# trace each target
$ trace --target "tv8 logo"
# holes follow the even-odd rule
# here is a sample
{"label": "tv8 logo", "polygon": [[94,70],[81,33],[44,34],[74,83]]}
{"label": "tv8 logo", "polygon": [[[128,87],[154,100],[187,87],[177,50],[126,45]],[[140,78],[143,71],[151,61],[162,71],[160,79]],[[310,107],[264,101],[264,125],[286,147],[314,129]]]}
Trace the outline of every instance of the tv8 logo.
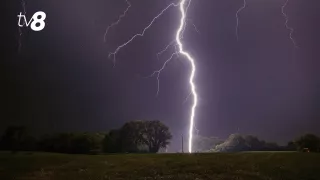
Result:
{"label": "tv8 logo", "polygon": [[[35,13],[34,14],[30,20],[29,19],[29,23],[27,20],[26,15],[22,15],[22,11],[18,16],[18,25],[19,27],[23,27],[25,24],[27,28],[30,24],[31,22],[31,29],[34,31],[39,31],[43,30],[45,26],[45,22],[44,21],[46,18],[46,14],[44,12],[40,11],[39,11]],[[21,24],[21,19],[23,16],[23,24]]]}

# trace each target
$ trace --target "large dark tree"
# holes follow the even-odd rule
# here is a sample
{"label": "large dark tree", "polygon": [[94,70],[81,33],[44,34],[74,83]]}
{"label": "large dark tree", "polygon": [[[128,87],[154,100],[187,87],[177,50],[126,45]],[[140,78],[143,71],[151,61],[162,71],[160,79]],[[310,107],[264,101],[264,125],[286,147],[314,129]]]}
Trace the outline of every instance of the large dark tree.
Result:
{"label": "large dark tree", "polygon": [[169,144],[169,140],[173,137],[172,136],[169,130],[168,126],[157,120],[153,120],[155,121],[145,121],[142,123],[143,127],[143,140],[146,146],[147,145],[149,149],[149,152],[153,153],[158,152],[160,148],[164,148]]}
{"label": "large dark tree", "polygon": [[139,152],[139,148],[138,147],[142,145],[144,142],[143,132],[144,126],[145,121],[132,121],[125,123],[120,130],[120,142],[122,151],[127,152]]}
{"label": "large dark tree", "polygon": [[302,151],[304,148],[308,148],[310,152],[318,152],[320,149],[320,138],[313,134],[306,134],[296,139],[296,141],[294,142],[298,149],[298,150]]}
{"label": "large dark tree", "polygon": [[152,153],[158,152],[160,148],[165,148],[169,143],[169,141],[172,137],[168,127],[156,119],[155,121],[131,121],[124,124],[119,131],[112,131],[105,137],[104,142],[104,148],[105,152],[111,152],[118,151],[118,153],[121,148],[120,152],[145,152],[145,147]]}

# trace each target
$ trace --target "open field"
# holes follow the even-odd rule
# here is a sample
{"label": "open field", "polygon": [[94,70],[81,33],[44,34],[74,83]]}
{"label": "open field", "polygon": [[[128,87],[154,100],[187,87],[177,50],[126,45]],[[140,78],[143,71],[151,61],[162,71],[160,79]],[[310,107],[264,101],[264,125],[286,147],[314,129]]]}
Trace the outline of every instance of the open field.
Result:
{"label": "open field", "polygon": [[284,180],[288,179],[293,180],[320,180],[320,154],[306,153],[282,152],[268,152],[224,153],[202,154],[137,154],[115,155],[74,155],[43,153],[22,153],[14,154],[3,152],[0,155],[0,180],[7,180],[14,179],[21,180],[33,180],[37,179],[50,180],[82,180],[86,179],[95,180],[133,180],[137,179],[141,180],[162,179],[189,180],[200,180],[204,179],[227,180]]}

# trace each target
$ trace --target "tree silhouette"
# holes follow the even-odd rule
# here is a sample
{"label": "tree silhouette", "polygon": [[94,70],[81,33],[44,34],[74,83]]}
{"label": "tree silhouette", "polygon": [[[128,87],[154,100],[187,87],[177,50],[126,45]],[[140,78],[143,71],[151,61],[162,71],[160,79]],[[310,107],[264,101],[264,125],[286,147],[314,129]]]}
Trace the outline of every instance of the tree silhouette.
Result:
{"label": "tree silhouette", "polygon": [[303,149],[307,148],[312,152],[318,152],[320,148],[320,138],[313,134],[306,134],[296,139],[295,143],[298,149],[298,150],[302,151]]}
{"label": "tree silhouette", "polygon": [[144,125],[143,132],[143,140],[146,146],[147,145],[149,149],[149,152],[153,153],[158,152],[160,148],[165,148],[169,143],[169,141],[172,137],[168,127],[164,124],[158,120],[153,120],[155,121],[146,121],[142,124]]}

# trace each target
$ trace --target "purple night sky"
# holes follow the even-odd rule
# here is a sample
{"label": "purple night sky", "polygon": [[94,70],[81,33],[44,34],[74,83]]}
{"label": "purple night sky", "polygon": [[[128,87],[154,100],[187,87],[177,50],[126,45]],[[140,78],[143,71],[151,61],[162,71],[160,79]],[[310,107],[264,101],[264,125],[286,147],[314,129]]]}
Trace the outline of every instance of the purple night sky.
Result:
{"label": "purple night sky", "polygon": [[[183,102],[190,92],[188,81],[190,66],[185,59],[180,58],[170,62],[160,77],[160,93],[156,98],[157,84],[156,78],[143,78],[159,68],[175,49],[172,48],[158,60],[156,54],[175,38],[175,32],[179,24],[180,15],[177,8],[170,8],[147,32],[144,37],[136,39],[118,53],[115,69],[108,54],[144,28],[160,11],[173,1],[167,0],[131,0],[132,7],[119,25],[109,31],[106,44],[103,40],[105,30],[126,8],[125,0],[70,0],[66,1],[40,0],[26,1],[27,19],[31,18],[33,13],[41,10],[47,14],[46,25],[43,31],[35,32],[28,28],[23,28],[21,51],[18,53],[18,37],[17,16],[22,8],[19,0],[5,2],[6,12],[2,26],[5,42],[2,48],[6,52],[1,59],[1,99],[2,107],[0,131],[13,124],[24,124],[39,133],[63,131],[106,131],[112,128],[117,128],[127,121],[141,119],[159,119],[169,126],[173,134],[175,143],[181,133],[187,133],[189,124],[189,110],[193,99]],[[320,133],[320,48],[319,0],[290,0],[285,10],[289,18],[288,24],[295,29],[293,36],[299,48],[295,49],[289,38],[289,31],[285,28],[281,8],[286,0],[247,0],[247,7],[240,13],[239,42],[236,38],[236,12],[242,5],[243,0],[193,0],[188,13],[188,18],[198,27],[199,34],[189,22],[183,40],[185,47],[196,60],[197,71],[196,80],[199,102],[197,109],[195,123],[201,135],[225,138],[232,133],[254,134],[262,139],[284,143],[306,132]]]}

